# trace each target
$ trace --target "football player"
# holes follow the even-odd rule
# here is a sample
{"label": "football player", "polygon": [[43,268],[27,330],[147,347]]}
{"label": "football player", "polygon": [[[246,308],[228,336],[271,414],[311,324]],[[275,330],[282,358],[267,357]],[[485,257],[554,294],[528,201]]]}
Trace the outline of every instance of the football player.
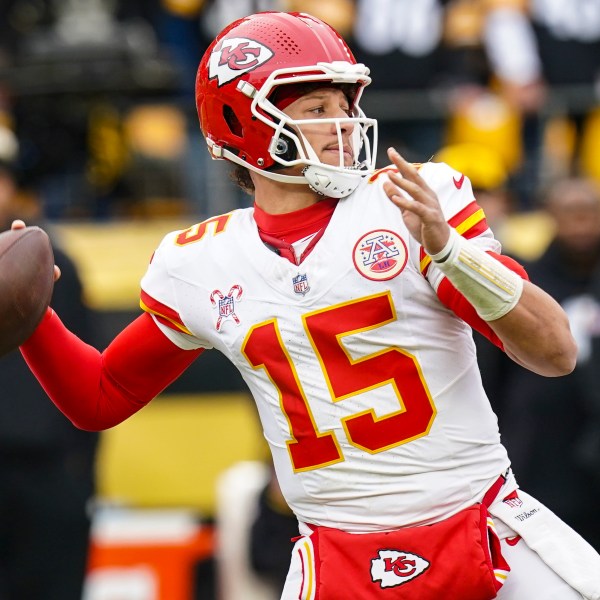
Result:
{"label": "football player", "polygon": [[207,349],[218,349],[236,365],[253,393],[284,497],[298,518],[300,536],[295,543],[283,599],[367,600],[387,597],[462,600],[600,597],[600,558],[589,545],[535,499],[518,489],[478,369],[471,328],[476,328],[525,368],[550,377],[565,375],[575,367],[576,348],[565,313],[549,295],[531,283],[519,264],[503,255],[464,175],[441,163],[410,164],[390,148],[390,167],[375,170],[377,123],[363,114],[359,100],[370,81],[368,67],[357,63],[345,41],[328,25],[306,14],[267,12],[233,22],[211,44],[200,63],[195,92],[200,122],[211,156],[234,163],[238,182],[255,197],[253,207],[223,214],[164,237],[140,285],[143,314],[121,332],[102,354],[75,338],[51,309],[21,352],[54,402],[79,428],[100,430],[117,424],[145,406]]}

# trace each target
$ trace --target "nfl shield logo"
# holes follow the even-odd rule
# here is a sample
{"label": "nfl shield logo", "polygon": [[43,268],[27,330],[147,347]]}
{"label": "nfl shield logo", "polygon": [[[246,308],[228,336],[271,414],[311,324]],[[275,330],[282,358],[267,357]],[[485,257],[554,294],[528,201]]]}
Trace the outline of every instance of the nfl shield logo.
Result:
{"label": "nfl shield logo", "polygon": [[227,295],[225,295],[218,289],[213,290],[210,296],[210,301],[213,308],[218,308],[218,318],[215,326],[217,331],[221,331],[222,323],[230,319],[233,320],[236,325],[240,325],[240,320],[235,312],[235,302],[241,300],[243,292],[242,287],[236,283],[230,289]]}
{"label": "nfl shield logo", "polygon": [[234,310],[234,300],[232,296],[227,296],[218,300],[219,310],[219,316],[223,317],[227,317],[233,314]]}
{"label": "nfl shield logo", "polygon": [[307,278],[306,274],[299,274],[293,278],[293,289],[296,294],[300,294],[304,296],[310,289]]}

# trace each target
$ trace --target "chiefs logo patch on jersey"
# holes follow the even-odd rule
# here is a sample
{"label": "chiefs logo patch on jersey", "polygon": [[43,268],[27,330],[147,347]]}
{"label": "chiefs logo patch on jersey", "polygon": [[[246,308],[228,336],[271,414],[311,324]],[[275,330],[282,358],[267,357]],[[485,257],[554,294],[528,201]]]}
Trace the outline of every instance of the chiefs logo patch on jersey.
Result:
{"label": "chiefs logo patch on jersey", "polygon": [[406,264],[408,257],[406,245],[399,235],[389,230],[376,230],[363,235],[356,243],[353,250],[353,260],[356,268],[365,278],[375,281],[383,281],[392,279],[402,272]]}
{"label": "chiefs logo patch on jersey", "polygon": [[265,63],[273,57],[273,51],[266,46],[256,41],[245,38],[227,38],[217,45],[210,56],[208,67],[209,79],[217,78],[218,85],[221,86],[227,83]]}
{"label": "chiefs logo patch on jersey", "polygon": [[410,553],[396,550],[384,549],[379,549],[377,558],[371,560],[371,575],[373,582],[380,581],[380,588],[387,588],[401,585],[417,577],[427,570],[430,566],[429,561],[417,555]]}

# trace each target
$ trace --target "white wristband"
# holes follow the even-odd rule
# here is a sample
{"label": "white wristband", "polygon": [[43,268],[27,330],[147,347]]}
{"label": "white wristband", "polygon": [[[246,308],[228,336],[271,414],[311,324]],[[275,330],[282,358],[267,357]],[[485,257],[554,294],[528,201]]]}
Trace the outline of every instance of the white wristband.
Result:
{"label": "white wristband", "polygon": [[516,306],[521,296],[523,288],[523,279],[516,273],[457,233],[455,229],[451,228],[449,241],[440,252],[434,255],[430,255],[435,266],[441,270],[458,291],[462,293],[473,306],[480,317],[486,321],[493,321],[505,315]]}

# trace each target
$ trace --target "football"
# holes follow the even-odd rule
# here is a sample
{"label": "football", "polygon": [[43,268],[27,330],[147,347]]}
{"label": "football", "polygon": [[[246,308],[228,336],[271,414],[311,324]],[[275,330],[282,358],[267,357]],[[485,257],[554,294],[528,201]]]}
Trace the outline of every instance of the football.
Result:
{"label": "football", "polygon": [[6,231],[0,234],[0,357],[21,345],[33,332],[43,317],[51,299],[54,285],[54,256],[50,240],[45,231],[33,225],[22,229]]}

